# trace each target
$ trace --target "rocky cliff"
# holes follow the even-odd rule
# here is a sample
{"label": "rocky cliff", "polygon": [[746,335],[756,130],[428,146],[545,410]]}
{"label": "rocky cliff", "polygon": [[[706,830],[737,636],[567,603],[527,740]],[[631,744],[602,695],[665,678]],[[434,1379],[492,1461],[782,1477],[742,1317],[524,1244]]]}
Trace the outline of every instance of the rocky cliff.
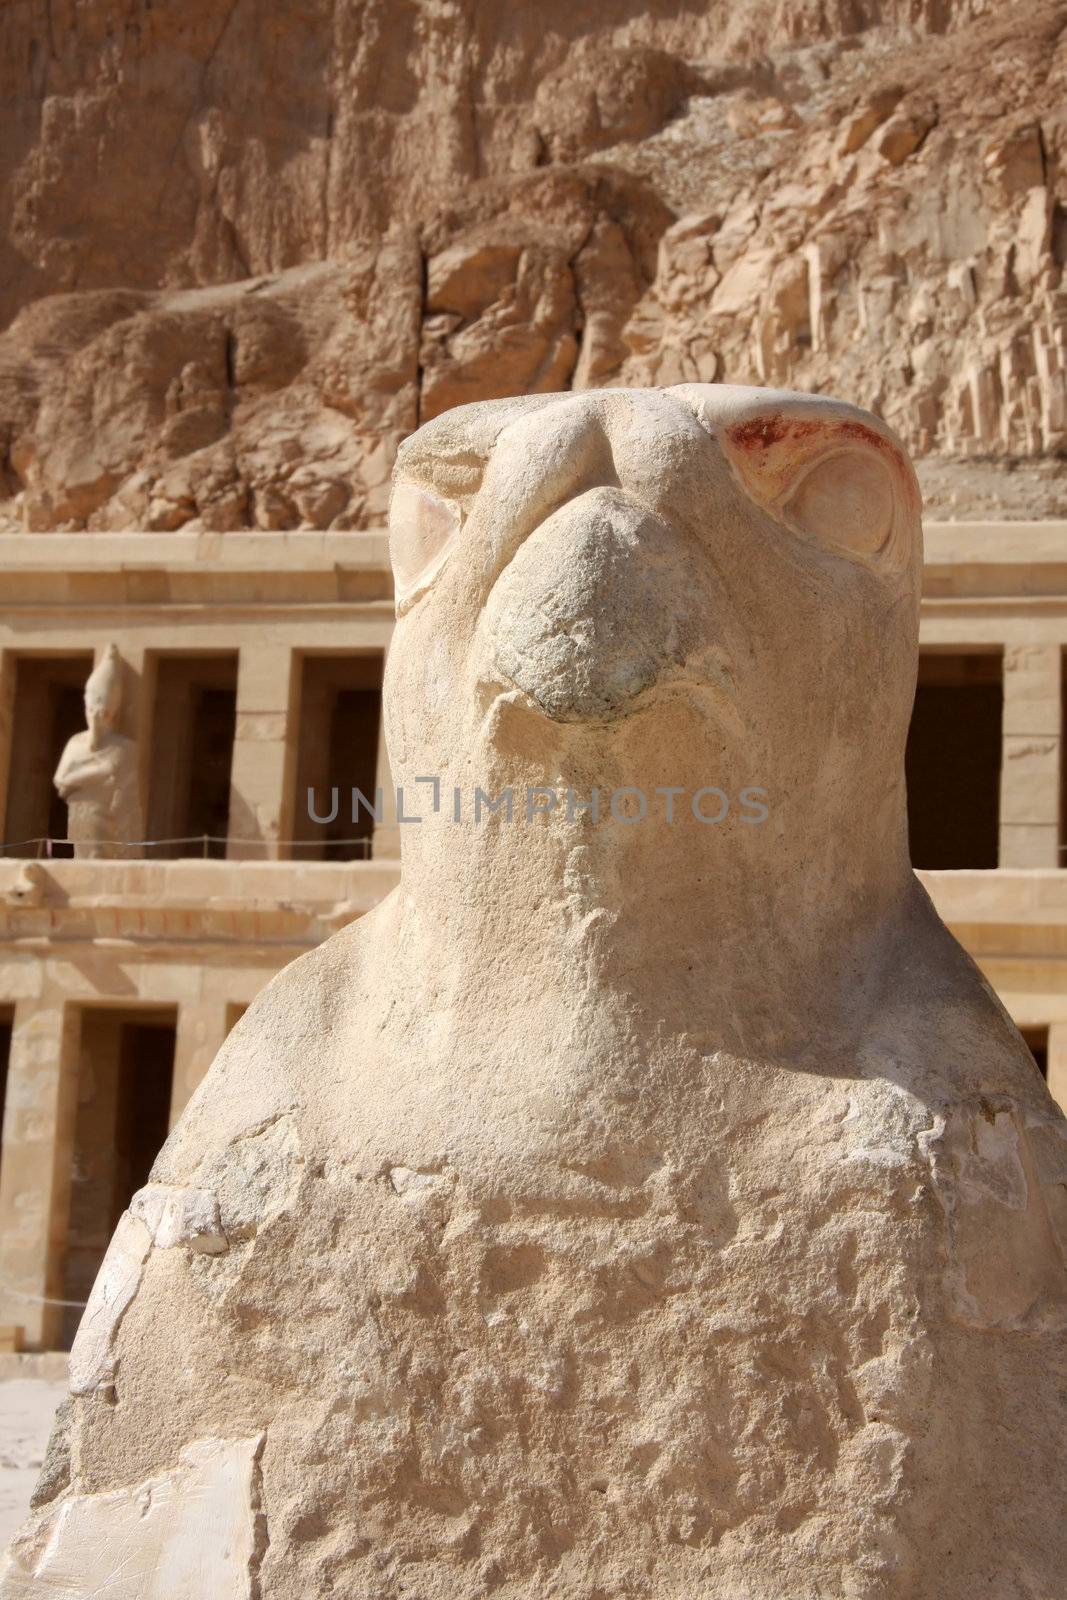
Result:
{"label": "rocky cliff", "polygon": [[1053,515],[1067,508],[1059,457],[1067,447],[1067,4],[940,0],[544,0],[536,6],[480,0],[7,0],[0,16],[0,521],[7,530],[358,527],[381,521],[395,443],[421,421],[466,400],[524,391],[717,379],[832,390],[882,413],[921,458],[935,505]]}

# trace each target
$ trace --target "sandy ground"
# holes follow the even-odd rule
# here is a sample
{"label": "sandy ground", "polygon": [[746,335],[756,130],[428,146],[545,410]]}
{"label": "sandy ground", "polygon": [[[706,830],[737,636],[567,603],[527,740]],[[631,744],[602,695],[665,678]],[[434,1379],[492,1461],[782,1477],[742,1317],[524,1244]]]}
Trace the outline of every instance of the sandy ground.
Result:
{"label": "sandy ground", "polygon": [[929,456],[915,463],[924,498],[924,516],[927,521],[964,520],[984,521],[1061,519],[1067,517],[1067,462],[1059,458],[1012,462],[984,460],[955,461]]}
{"label": "sandy ground", "polygon": [[66,1391],[66,1356],[0,1356],[0,1551],[4,1548],[28,1510],[29,1499],[42,1461],[55,1409]]}

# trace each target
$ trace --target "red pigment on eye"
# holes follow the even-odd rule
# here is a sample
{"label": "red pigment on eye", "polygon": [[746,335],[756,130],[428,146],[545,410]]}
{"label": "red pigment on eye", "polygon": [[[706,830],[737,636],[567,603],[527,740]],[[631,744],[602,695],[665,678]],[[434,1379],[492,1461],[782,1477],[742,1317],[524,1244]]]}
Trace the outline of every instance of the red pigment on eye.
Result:
{"label": "red pigment on eye", "polygon": [[849,420],[832,425],[836,432],[850,438],[854,438],[888,453],[895,458],[899,454],[888,440],[867,426],[857,421]]}
{"label": "red pigment on eye", "polygon": [[767,449],[779,442],[791,431],[793,425],[780,416],[769,416],[761,418],[758,417],[732,427],[727,430],[727,435],[734,444],[745,450]]}
{"label": "red pigment on eye", "polygon": [[888,457],[905,480],[911,498],[918,508],[922,503],[913,476],[899,450],[878,432],[859,421],[846,419],[832,421],[792,419],[772,414],[734,425],[726,430],[727,437],[736,448],[751,453],[768,450],[786,441],[796,444],[817,434],[858,442],[877,449]]}
{"label": "red pigment on eye", "polygon": [[853,420],[828,421],[791,419],[781,416],[772,415],[755,418],[727,429],[727,436],[737,447],[746,450],[768,449],[788,439],[792,442],[799,442],[815,434],[822,433],[858,440],[896,456],[897,452],[889,441],[863,423]]}

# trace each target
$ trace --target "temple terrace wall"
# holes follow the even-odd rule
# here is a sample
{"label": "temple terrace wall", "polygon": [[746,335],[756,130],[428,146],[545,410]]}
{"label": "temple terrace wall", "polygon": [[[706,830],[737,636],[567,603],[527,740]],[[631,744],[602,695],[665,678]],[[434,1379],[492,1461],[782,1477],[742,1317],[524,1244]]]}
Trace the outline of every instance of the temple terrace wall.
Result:
{"label": "temple terrace wall", "polygon": [[[4,1103],[0,1172],[0,1329],[9,1351],[66,1348],[116,1218],[231,1027],[276,970],[373,906],[396,882],[400,832],[381,730],[380,673],[392,626],[392,593],[384,537],[377,533],[182,535],[57,535],[0,539],[7,590],[0,642],[0,1049]],[[1005,1000],[1061,1103],[1067,1103],[1067,815],[1061,755],[1067,616],[1066,524],[952,524],[928,527],[919,683],[908,756],[912,854],[944,917]],[[111,644],[123,672],[121,735],[135,743],[145,834],[124,859],[71,859],[64,804],[51,785],[58,756],[82,723],[81,690]],[[378,820],[347,808],[350,790],[383,791]],[[326,817],[334,785],[343,797],[335,818]]]}

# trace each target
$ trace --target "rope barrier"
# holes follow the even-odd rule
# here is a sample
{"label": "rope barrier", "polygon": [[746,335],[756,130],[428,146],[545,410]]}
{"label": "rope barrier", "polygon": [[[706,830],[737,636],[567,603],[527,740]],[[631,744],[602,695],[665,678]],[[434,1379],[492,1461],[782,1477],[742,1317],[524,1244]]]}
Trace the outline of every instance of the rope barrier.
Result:
{"label": "rope barrier", "polygon": [[0,1281],[0,1294],[6,1295],[21,1300],[39,1304],[64,1308],[85,1309],[88,1303],[37,1295],[17,1289]]}
{"label": "rope barrier", "polygon": [[[370,857],[372,842],[367,836],[334,838],[330,837],[311,840],[246,840],[203,834],[150,840],[108,840],[79,842],[103,844],[113,848],[145,850],[159,849],[188,844],[200,844],[203,848],[203,857],[208,858],[208,845],[220,845],[241,853],[251,850],[319,851],[356,846],[360,857]],[[0,853],[20,857],[32,850],[34,859],[73,859],[73,841],[41,837],[0,845]],[[55,846],[63,847],[57,855]],[[228,859],[240,859],[240,854]]]}

